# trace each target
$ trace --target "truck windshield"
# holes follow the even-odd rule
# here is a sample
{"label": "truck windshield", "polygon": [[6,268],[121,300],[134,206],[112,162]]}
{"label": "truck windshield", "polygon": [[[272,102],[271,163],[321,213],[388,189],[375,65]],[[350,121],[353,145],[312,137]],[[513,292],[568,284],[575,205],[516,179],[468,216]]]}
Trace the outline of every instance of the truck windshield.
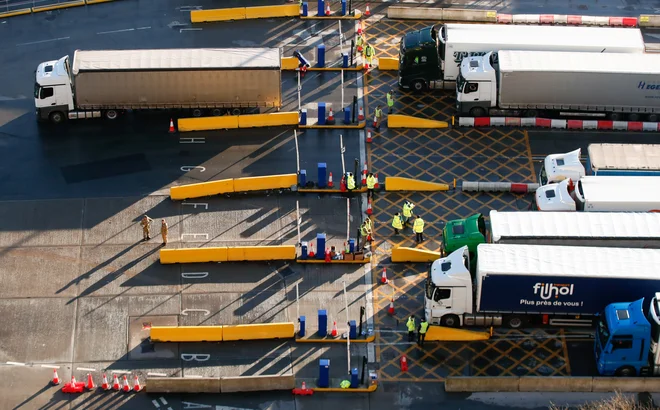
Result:
{"label": "truck windshield", "polygon": [[466,81],[462,75],[462,74],[459,73],[456,84],[457,93],[462,93],[465,85]]}
{"label": "truck windshield", "polygon": [[545,164],[541,165],[541,169],[539,175],[539,182],[541,186],[546,185],[548,182],[547,173],[544,165]]}
{"label": "truck windshield", "polygon": [[39,97],[40,88],[41,88],[39,84],[35,82],[34,87],[34,98],[36,99],[40,98]]}
{"label": "truck windshield", "polygon": [[433,292],[435,288],[435,286],[432,282],[432,265],[429,269],[427,276],[426,284],[425,288],[426,296],[427,299],[431,299],[433,296]]}
{"label": "truck windshield", "polygon": [[439,55],[439,61],[444,61],[447,35],[446,25],[441,25],[438,31],[435,30],[435,26],[432,31],[432,35],[436,41],[437,48]]}
{"label": "truck windshield", "polygon": [[597,331],[597,336],[601,346],[604,349],[607,344],[610,337],[610,332],[608,327],[606,321],[604,313],[599,316]]}

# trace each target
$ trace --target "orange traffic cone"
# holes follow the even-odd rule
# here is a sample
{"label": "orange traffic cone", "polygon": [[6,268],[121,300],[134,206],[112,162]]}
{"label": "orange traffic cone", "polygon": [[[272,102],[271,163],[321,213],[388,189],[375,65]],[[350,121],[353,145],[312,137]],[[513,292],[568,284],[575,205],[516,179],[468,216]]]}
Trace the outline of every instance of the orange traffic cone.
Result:
{"label": "orange traffic cone", "polygon": [[370,8],[369,9],[369,4],[366,5],[365,16],[367,16],[367,17],[371,15]]}
{"label": "orange traffic cone", "polygon": [[97,387],[96,386],[94,383],[91,373],[88,373],[87,376],[87,381],[86,388],[89,390],[93,390]]}
{"label": "orange traffic cone", "polygon": [[328,4],[326,7],[325,15],[327,16],[331,15],[330,5]]}
{"label": "orange traffic cone", "polygon": [[409,371],[408,370],[408,365],[406,356],[402,356],[400,360],[401,370],[403,372]]}
{"label": "orange traffic cone", "polygon": [[176,131],[174,126],[173,119],[170,119],[169,128],[169,133],[175,133]]}
{"label": "orange traffic cone", "polygon": [[303,381],[302,384],[302,390],[307,390],[305,381]]}
{"label": "orange traffic cone", "polygon": [[338,333],[336,321],[333,321],[333,327],[331,332],[331,336],[333,337],[337,337]]}
{"label": "orange traffic cone", "polygon": [[134,378],[134,385],[133,389],[135,392],[139,392],[143,389],[142,388],[140,385],[138,375],[135,375]]}
{"label": "orange traffic cone", "polygon": [[110,386],[108,382],[107,376],[104,372],[102,382],[101,389],[106,391],[109,390],[110,390]]}
{"label": "orange traffic cone", "polygon": [[53,369],[53,377],[51,381],[51,384],[54,385],[58,385],[62,382],[61,381],[58,375],[57,370],[58,369]]}
{"label": "orange traffic cone", "polygon": [[357,34],[360,35],[363,33],[362,24],[362,23],[361,21],[358,25]]}
{"label": "orange traffic cone", "polygon": [[367,136],[366,141],[367,143],[371,143],[372,141],[372,136],[371,131],[368,130],[367,132]]}
{"label": "orange traffic cone", "polygon": [[123,376],[123,382],[122,380],[123,385],[122,390],[124,392],[130,392],[131,390],[128,380],[126,375]]}
{"label": "orange traffic cone", "polygon": [[327,185],[329,188],[333,188],[334,184],[333,183],[332,172],[330,172],[329,175],[329,177]]}
{"label": "orange traffic cone", "polygon": [[313,243],[310,243],[309,246],[308,257],[312,258],[315,257],[314,247]]}
{"label": "orange traffic cone", "polygon": [[113,382],[112,389],[116,391],[122,390],[121,389],[121,388],[119,380],[117,374],[114,374],[113,377]]}
{"label": "orange traffic cone", "polygon": [[394,301],[392,297],[389,307],[388,312],[390,315],[394,315],[395,313],[394,305]]}
{"label": "orange traffic cone", "polygon": [[327,121],[329,122],[333,122],[334,120],[334,116],[332,108],[331,109],[330,107],[328,116]]}
{"label": "orange traffic cone", "polygon": [[366,185],[366,180],[368,172],[367,168],[367,164],[365,161],[362,173],[362,177],[361,182],[362,185]]}
{"label": "orange traffic cone", "polygon": [[371,198],[368,198],[368,202],[366,211],[367,215],[372,215],[373,213],[372,205],[371,202]]}
{"label": "orange traffic cone", "polygon": [[386,272],[386,268],[384,267],[382,272],[381,283],[383,284],[387,284],[388,282],[387,274]]}
{"label": "orange traffic cone", "polygon": [[359,121],[363,121],[365,119],[363,107],[359,107],[358,119]]}
{"label": "orange traffic cone", "polygon": [[378,189],[380,188],[379,184],[378,175],[377,173],[374,175],[376,180],[375,182],[374,189]]}

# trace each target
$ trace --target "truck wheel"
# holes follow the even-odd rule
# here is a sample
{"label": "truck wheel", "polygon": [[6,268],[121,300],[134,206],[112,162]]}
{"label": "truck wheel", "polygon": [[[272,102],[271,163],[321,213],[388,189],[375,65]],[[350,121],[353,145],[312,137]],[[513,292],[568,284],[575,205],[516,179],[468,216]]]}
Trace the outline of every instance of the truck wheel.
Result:
{"label": "truck wheel", "polygon": [[460,321],[458,317],[458,316],[451,314],[453,315],[447,315],[442,317],[441,320],[441,325],[447,327],[456,328],[460,326]]}
{"label": "truck wheel", "polygon": [[482,107],[472,107],[469,112],[472,117],[485,117],[486,115],[486,110]]}
{"label": "truck wheel", "polygon": [[650,114],[648,117],[648,121],[651,122],[658,122],[658,115],[656,114]]}
{"label": "truck wheel", "polygon": [[538,117],[538,112],[535,110],[525,110],[522,112],[522,116],[528,118],[533,118]]}
{"label": "truck wheel", "polygon": [[615,375],[618,377],[633,377],[637,374],[636,373],[635,369],[631,366],[624,366],[616,370]]}
{"label": "truck wheel", "polygon": [[217,108],[212,110],[212,115],[215,116],[221,116],[223,114],[221,110]]}
{"label": "truck wheel", "polygon": [[628,121],[636,122],[639,121],[639,115],[635,113],[632,113],[628,115]]}
{"label": "truck wheel", "polygon": [[192,113],[193,117],[201,117],[202,115],[202,110],[200,109],[193,109]]}
{"label": "truck wheel", "polygon": [[619,121],[621,119],[621,115],[618,113],[610,113],[609,115],[609,119],[613,121]]}
{"label": "truck wheel", "polygon": [[63,113],[58,111],[53,111],[49,116],[49,120],[54,124],[60,124],[65,121],[65,117]]}
{"label": "truck wheel", "polygon": [[242,112],[243,111],[239,108],[234,108],[231,110],[231,114],[235,116],[238,115],[240,115]]}
{"label": "truck wheel", "polygon": [[427,88],[426,83],[422,80],[417,80],[413,82],[412,81],[411,87],[414,92],[422,92],[426,90]]}
{"label": "truck wheel", "polygon": [[520,316],[512,315],[513,316],[508,316],[506,319],[506,326],[512,329],[517,329],[522,327],[524,322],[522,318]]}
{"label": "truck wheel", "polygon": [[109,110],[105,111],[105,117],[109,120],[114,120],[118,118],[118,112],[115,110]]}

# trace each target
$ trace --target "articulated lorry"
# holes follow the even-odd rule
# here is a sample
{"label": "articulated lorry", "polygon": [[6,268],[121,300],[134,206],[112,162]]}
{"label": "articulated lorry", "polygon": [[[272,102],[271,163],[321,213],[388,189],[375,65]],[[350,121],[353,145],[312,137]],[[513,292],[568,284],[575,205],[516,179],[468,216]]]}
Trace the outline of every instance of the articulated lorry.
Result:
{"label": "articulated lorry", "polygon": [[502,50],[497,53],[489,53],[481,57],[469,57],[462,60],[460,73],[457,83],[457,115],[477,117],[491,116],[560,118],[565,117],[591,118],[606,117],[613,121],[644,121],[657,122],[660,114],[660,55],[640,54],[527,51]]}
{"label": "articulated lorry", "polygon": [[464,219],[448,221],[443,230],[443,254],[451,253],[464,246],[468,247],[470,259],[474,262],[478,259],[477,248],[482,243],[576,246],[644,248],[660,249],[660,213],[606,212],[591,212],[587,213],[569,212],[501,212],[491,209],[488,220],[480,213]]}
{"label": "articulated lorry", "polygon": [[36,72],[35,95],[36,116],[39,120],[61,123],[67,119],[106,118],[114,121],[125,110],[185,110],[192,116],[232,114],[236,115],[257,108],[281,108],[281,58],[279,49],[261,48],[242,48],[238,49],[188,49],[76,51],[72,62],[68,56],[39,64]]}
{"label": "articulated lorry", "polygon": [[633,376],[660,376],[660,291],[650,298],[648,305],[644,297],[633,302],[619,302],[608,305],[601,314],[597,323],[594,350],[597,368],[600,375],[628,377]]}
{"label": "articulated lorry", "polygon": [[569,51],[605,53],[645,53],[645,45],[640,29],[620,28],[520,25],[474,24],[440,24],[404,34],[400,42],[399,59],[399,86],[405,89],[410,88],[416,91],[431,89],[455,89],[455,83],[459,74],[461,61],[467,57],[482,56],[491,51],[508,50]]}
{"label": "articulated lorry", "polygon": [[531,210],[563,212],[568,211],[601,212],[660,212],[660,190],[656,188],[660,185],[660,177],[647,176],[637,177],[605,176],[585,176],[574,183],[572,179],[567,179],[557,183],[542,186],[537,189],[531,206]]}
{"label": "articulated lorry", "polygon": [[590,144],[587,149],[586,170],[581,161],[581,148],[567,153],[549,155],[544,159],[538,178],[540,185],[545,185],[551,183],[556,183],[569,178],[575,182],[587,174],[597,176],[660,176],[660,145],[656,144]]}
{"label": "articulated lorry", "polygon": [[479,244],[477,251],[479,255],[474,275],[471,274],[469,253],[467,245],[432,263],[426,282],[425,293],[425,314],[429,323],[452,327],[465,326],[499,326],[503,324],[511,328],[519,328],[527,325],[592,326],[595,316],[610,304],[622,300],[651,299],[660,285],[660,276],[657,271],[660,264],[660,250],[616,248],[494,244]]}

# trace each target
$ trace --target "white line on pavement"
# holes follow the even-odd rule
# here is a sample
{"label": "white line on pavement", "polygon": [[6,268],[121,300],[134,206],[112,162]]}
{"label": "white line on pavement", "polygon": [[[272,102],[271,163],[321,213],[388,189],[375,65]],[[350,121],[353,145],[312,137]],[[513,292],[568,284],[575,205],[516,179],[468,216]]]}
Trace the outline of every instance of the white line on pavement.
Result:
{"label": "white line on pavement", "polygon": [[136,29],[134,28],[128,28],[130,29],[125,29],[109,31],[95,33],[98,35],[110,34],[117,33],[134,31]]}
{"label": "white line on pavement", "polygon": [[21,366],[25,366],[26,364],[24,363],[8,361],[8,362],[5,363],[9,365]]}
{"label": "white line on pavement", "polygon": [[147,374],[148,376],[161,377],[167,377],[167,374],[159,373],[148,372]]}
{"label": "white line on pavement", "polygon": [[23,43],[16,44],[16,46],[23,46],[28,45],[39,44],[49,42],[65,40],[71,38],[69,37],[61,37],[63,38],[58,38],[43,40],[31,42]]}
{"label": "white line on pavement", "polygon": [[151,29],[151,26],[148,26],[144,27],[138,27],[137,30],[142,30]]}
{"label": "white line on pavement", "polygon": [[51,365],[42,364],[41,367],[44,368],[59,369],[60,367],[61,366]]}
{"label": "white line on pavement", "polygon": [[77,370],[82,371],[96,371],[96,369],[90,368],[78,367]]}
{"label": "white line on pavement", "polygon": [[180,29],[180,33],[184,32],[185,31],[201,31],[204,29],[200,28],[182,28],[184,29]]}
{"label": "white line on pavement", "polygon": [[163,405],[167,405],[168,403],[164,397],[160,397],[160,400]]}
{"label": "white line on pavement", "polygon": [[153,401],[152,399],[152,402],[156,408],[160,408],[160,406],[158,402],[156,402],[158,401],[154,399]]}

